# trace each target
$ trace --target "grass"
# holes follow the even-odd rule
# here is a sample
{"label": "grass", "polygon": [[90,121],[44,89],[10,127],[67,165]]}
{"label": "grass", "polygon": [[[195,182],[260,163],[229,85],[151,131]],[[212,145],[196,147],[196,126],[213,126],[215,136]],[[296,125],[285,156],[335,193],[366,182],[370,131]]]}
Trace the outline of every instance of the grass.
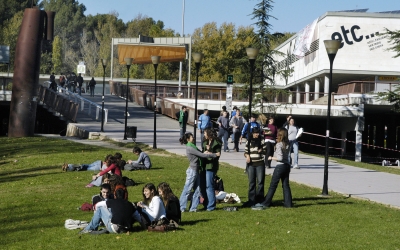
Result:
{"label": "grass", "polygon": [[[64,162],[75,163],[88,163],[102,158],[116,150],[74,143],[69,141],[39,137],[27,138],[1,138],[0,140],[0,187],[2,191],[0,207],[1,234],[0,245],[2,249],[95,249],[99,248],[116,249],[180,249],[184,248],[193,249],[400,249],[400,233],[398,227],[400,223],[400,211],[386,206],[350,198],[331,192],[332,198],[318,198],[320,190],[297,184],[291,183],[295,207],[291,209],[282,208],[282,191],[280,187],[274,197],[274,207],[264,211],[253,211],[249,209],[241,209],[237,212],[227,212],[221,209],[227,204],[218,204],[216,212],[184,213],[181,229],[164,234],[140,231],[137,223],[132,233],[119,235],[113,234],[97,236],[77,234],[78,230],[68,230],[64,228],[64,221],[69,218],[84,220],[90,220],[93,213],[76,210],[82,203],[90,201],[92,195],[98,192],[98,188],[85,188],[91,177],[92,172],[61,172],[61,166]],[[183,187],[188,162],[186,158],[166,152],[162,155],[158,154],[151,155],[154,169],[147,171],[123,172],[140,184],[129,188],[129,200],[136,202],[142,198],[142,185],[150,181],[156,184],[162,181],[170,183],[175,194],[179,196]],[[221,164],[219,174],[224,180],[226,191],[237,193],[243,201],[247,201],[247,178],[242,169],[232,167],[227,164]],[[136,159],[132,153],[124,153],[124,159]],[[270,181],[270,177],[266,176],[266,186]]]}

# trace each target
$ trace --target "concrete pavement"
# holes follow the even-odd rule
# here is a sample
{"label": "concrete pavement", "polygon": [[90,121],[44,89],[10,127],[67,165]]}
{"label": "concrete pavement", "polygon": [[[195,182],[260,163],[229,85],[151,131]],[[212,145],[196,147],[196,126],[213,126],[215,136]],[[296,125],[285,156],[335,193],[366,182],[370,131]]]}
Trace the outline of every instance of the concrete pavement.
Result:
{"label": "concrete pavement", "polygon": [[[330,161],[329,164],[329,171],[328,190],[340,193],[354,197],[360,198],[400,208],[400,175],[397,175],[349,166]],[[323,183],[323,179],[324,159],[299,153],[299,165],[302,169],[292,169],[290,177],[291,181],[322,189]],[[157,114],[157,147],[181,155],[185,155],[185,146],[178,143],[179,135],[179,126],[176,120]],[[109,115],[108,122],[104,127],[105,132],[101,134],[113,140],[123,142],[125,100],[114,96],[106,96],[105,105],[109,110]],[[153,144],[153,112],[130,102],[128,110],[130,114],[128,118],[128,126],[137,126],[137,136],[136,141],[152,146]],[[245,160],[243,154],[244,145],[240,145],[240,151],[236,152],[222,153],[220,161],[225,162],[240,168],[245,168]],[[78,123],[74,124],[81,129],[91,132],[100,132],[101,123],[83,116],[78,116]],[[101,104],[101,97],[90,98],[90,96],[84,97]],[[92,140],[76,140],[79,142],[94,144],[97,143]],[[266,170],[266,174],[273,174],[274,167]],[[193,126],[188,126],[186,131],[193,131]],[[197,141],[200,142],[200,135],[197,131]],[[233,149],[233,144],[229,142],[229,147]]]}

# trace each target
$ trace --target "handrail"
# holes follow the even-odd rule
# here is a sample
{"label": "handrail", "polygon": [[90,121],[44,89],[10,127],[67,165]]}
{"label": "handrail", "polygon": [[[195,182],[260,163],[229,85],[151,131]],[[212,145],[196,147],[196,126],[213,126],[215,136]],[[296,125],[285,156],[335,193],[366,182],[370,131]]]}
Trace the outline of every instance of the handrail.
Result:
{"label": "handrail", "polygon": [[[76,103],[80,102],[80,107],[79,112],[86,114],[90,117],[95,118],[93,119],[98,120],[102,117],[99,116],[100,112],[101,114],[102,106],[83,97],[64,88],[60,86],[57,86],[57,92],[61,93],[70,100],[72,100]],[[108,109],[104,109],[105,114],[104,115],[104,124],[107,124],[108,118]],[[93,114],[92,109],[95,108],[95,112]]]}

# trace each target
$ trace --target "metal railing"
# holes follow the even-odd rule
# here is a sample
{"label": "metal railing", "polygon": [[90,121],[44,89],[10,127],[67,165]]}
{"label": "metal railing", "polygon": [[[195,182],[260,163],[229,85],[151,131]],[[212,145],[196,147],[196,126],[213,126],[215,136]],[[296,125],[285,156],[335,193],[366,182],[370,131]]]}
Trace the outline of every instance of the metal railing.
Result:
{"label": "metal railing", "polygon": [[[67,89],[60,86],[58,86],[57,89],[57,93],[60,93],[69,100],[80,104],[80,108],[78,111],[83,114],[87,115],[92,118],[96,120],[102,119],[101,118],[101,114],[102,106],[87,99],[77,94],[72,92]],[[107,124],[108,118],[108,109],[104,109],[104,124]]]}

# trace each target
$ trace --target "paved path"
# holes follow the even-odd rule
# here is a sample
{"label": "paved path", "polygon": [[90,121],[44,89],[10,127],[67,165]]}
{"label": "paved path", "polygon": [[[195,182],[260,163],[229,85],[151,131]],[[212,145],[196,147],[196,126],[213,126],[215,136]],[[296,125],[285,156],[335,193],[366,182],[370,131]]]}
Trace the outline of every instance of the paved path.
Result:
{"label": "paved path", "polygon": [[[328,188],[333,191],[360,198],[366,199],[400,208],[400,175],[391,174],[355,167],[340,164],[330,161],[329,166],[329,173]],[[299,162],[302,169],[292,169],[290,177],[291,181],[322,189],[323,181],[323,177],[324,159],[302,154],[299,154]],[[181,155],[185,155],[185,146],[179,144],[178,140],[179,136],[179,129],[177,121],[161,115],[157,115],[157,147]],[[128,119],[128,126],[137,126],[137,136],[136,141],[144,143],[153,146],[153,112],[130,102],[128,111],[130,115]],[[105,136],[118,141],[123,141],[125,100],[119,98],[114,96],[106,96],[106,106],[109,110],[109,122],[104,126]],[[240,152],[231,152],[222,154],[220,160],[240,168],[244,168],[245,164],[243,153],[244,145],[240,145]],[[78,117],[78,126],[91,132],[99,132],[101,123],[84,117]],[[91,140],[78,140],[78,142],[85,142],[93,144],[105,144]],[[95,97],[90,99],[97,103],[101,103],[101,97]],[[267,174],[272,174],[274,168],[267,170]],[[188,126],[187,131],[193,131],[193,127]],[[197,132],[197,141],[200,141],[199,136],[199,132]],[[232,148],[234,144],[229,143],[229,147]]]}

